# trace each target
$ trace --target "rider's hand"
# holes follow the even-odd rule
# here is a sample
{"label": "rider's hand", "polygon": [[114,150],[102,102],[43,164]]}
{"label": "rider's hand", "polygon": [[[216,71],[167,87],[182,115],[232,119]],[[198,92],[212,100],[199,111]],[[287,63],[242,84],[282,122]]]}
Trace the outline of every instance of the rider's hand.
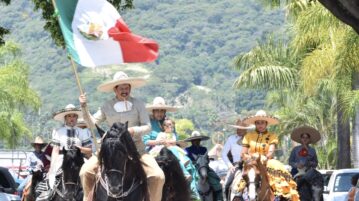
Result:
{"label": "rider's hand", "polygon": [[156,140],[156,145],[163,145],[167,142],[163,139],[159,139],[161,140]]}
{"label": "rider's hand", "polygon": [[298,169],[302,169],[304,166],[302,163],[298,163],[297,166]]}
{"label": "rider's hand", "polygon": [[229,171],[233,174],[235,171],[236,167],[232,165],[229,167]]}
{"label": "rider's hand", "polygon": [[79,101],[81,106],[87,105],[86,104],[87,102],[86,93],[82,94],[79,96]]}
{"label": "rider's hand", "polygon": [[134,129],[130,127],[129,129],[128,127],[128,132],[130,133],[131,137],[133,137],[135,133],[134,134]]}

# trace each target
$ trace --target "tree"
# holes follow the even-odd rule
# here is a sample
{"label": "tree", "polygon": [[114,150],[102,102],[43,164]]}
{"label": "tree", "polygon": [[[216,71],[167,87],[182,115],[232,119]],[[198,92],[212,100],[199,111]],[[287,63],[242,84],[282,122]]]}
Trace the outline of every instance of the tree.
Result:
{"label": "tree", "polygon": [[[283,45],[274,45],[270,42],[266,45],[260,45],[249,53],[245,55],[242,55],[237,58],[237,68],[243,71],[236,83],[239,86],[254,86],[269,89],[283,90],[278,93],[286,94],[284,89],[290,90],[290,102],[284,102],[281,109],[289,108],[293,105],[293,101],[305,103],[294,112],[301,114],[303,109],[308,103],[312,103],[316,98],[325,97],[334,97],[334,99],[326,98],[324,100],[329,101],[329,109],[334,107],[336,112],[338,147],[338,168],[350,167],[350,132],[349,121],[350,115],[345,112],[351,106],[342,100],[348,100],[348,95],[352,94],[350,81],[357,65],[353,65],[356,61],[358,57],[346,56],[347,62],[342,59],[343,54],[349,54],[347,46],[343,42],[347,35],[352,32],[315,1],[304,6],[292,16],[294,37],[290,41],[287,49],[283,49]],[[323,127],[323,122],[311,122],[307,121],[301,123],[316,123],[315,127],[319,129]],[[320,119],[323,114],[308,111],[307,115],[312,115]],[[322,108],[325,106],[321,102],[317,102],[317,107]],[[299,100],[292,98],[300,96]],[[294,6],[287,6],[293,9]],[[331,119],[332,123],[336,119]]]}
{"label": "tree", "polygon": [[23,112],[29,109],[36,110],[40,107],[40,100],[36,92],[29,88],[28,75],[28,68],[24,63],[19,60],[19,50],[17,46],[11,42],[7,42],[6,44],[0,47],[0,119],[0,137],[6,142],[8,146],[14,148],[14,147],[22,137],[31,134],[25,123],[23,117]]}

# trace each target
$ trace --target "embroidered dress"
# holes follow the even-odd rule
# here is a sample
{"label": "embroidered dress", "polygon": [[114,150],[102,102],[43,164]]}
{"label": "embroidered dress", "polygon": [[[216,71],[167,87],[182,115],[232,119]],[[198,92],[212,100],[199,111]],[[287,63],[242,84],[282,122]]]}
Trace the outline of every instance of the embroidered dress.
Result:
{"label": "embroidered dress", "polygon": [[[275,196],[281,196],[289,200],[295,201],[299,201],[299,197],[298,193],[296,189],[296,183],[292,178],[290,173],[280,161],[273,159],[269,159],[267,162],[267,168],[270,185],[273,191]],[[259,154],[263,156],[267,155],[269,148],[271,144],[278,145],[278,139],[275,133],[268,132],[260,133],[253,131],[254,132],[247,133],[244,138],[242,142],[242,146],[248,148],[251,155],[255,154]]]}

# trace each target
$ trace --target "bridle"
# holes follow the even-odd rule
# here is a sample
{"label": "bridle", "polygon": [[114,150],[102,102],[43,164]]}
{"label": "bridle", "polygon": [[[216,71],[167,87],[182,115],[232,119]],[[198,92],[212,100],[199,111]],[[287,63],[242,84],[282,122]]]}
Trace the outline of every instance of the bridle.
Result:
{"label": "bridle", "polygon": [[[102,172],[100,179],[100,183],[103,188],[106,189],[107,196],[114,198],[117,200],[120,199],[122,199],[128,196],[135,190],[144,182],[140,181],[136,181],[136,178],[133,178],[132,181],[130,188],[125,191],[124,188],[124,184],[127,167],[127,163],[129,159],[132,160],[131,158],[126,158],[124,166],[124,170],[123,172],[119,170],[115,169],[105,170],[107,171],[102,171]],[[120,174],[122,179],[120,187],[121,189],[121,191],[117,193],[111,192],[111,190],[109,188],[108,181],[108,177],[106,173],[107,172],[116,172]],[[102,175],[104,175],[104,177],[103,179]]]}
{"label": "bridle", "polygon": [[[61,178],[62,190],[65,190],[66,189],[66,185],[73,185],[75,189],[74,192],[78,192],[80,184],[79,183],[79,178],[76,183],[71,181],[65,182],[64,179],[64,173],[62,172]],[[64,193],[58,188],[60,184],[60,181],[55,185],[54,190],[55,192],[53,196],[56,194],[58,194],[62,199],[66,200]],[[72,198],[72,200],[75,200],[75,198]]]}

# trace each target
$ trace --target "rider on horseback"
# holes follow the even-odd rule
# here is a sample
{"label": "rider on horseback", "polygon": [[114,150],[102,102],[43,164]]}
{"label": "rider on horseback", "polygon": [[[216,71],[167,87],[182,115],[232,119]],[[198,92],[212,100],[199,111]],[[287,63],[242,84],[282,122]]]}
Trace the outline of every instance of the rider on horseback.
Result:
{"label": "rider on horseback", "polygon": [[[184,149],[188,152],[187,153],[188,157],[192,160],[193,163],[197,163],[196,162],[195,158],[200,155],[205,155],[207,152],[207,148],[203,146],[200,145],[201,141],[203,140],[207,140],[210,138],[209,137],[201,135],[198,131],[193,131],[191,135],[192,136],[184,140],[191,143],[191,146]],[[212,189],[215,193],[216,198],[215,199],[216,201],[223,200],[222,190],[222,186],[220,182],[220,179],[216,173],[209,167],[208,168],[208,181]]]}
{"label": "rider on horseback", "polygon": [[260,156],[260,158],[267,167],[268,174],[270,185],[273,190],[275,195],[280,197],[284,197],[293,201],[295,200],[299,200],[298,195],[296,191],[296,185],[294,181],[290,177],[290,173],[286,171],[283,164],[277,160],[273,160],[275,148],[278,143],[278,137],[273,133],[268,131],[267,128],[268,125],[274,125],[279,123],[278,118],[271,116],[267,115],[264,110],[260,110],[253,116],[251,116],[244,119],[243,122],[247,124],[255,124],[255,131],[247,133],[244,137],[242,144],[243,148],[242,149],[241,156],[244,161],[249,161]]}
{"label": "rider on horseback", "polygon": [[[312,177],[321,173],[314,170],[318,166],[318,161],[315,149],[309,146],[310,143],[314,144],[320,140],[320,133],[315,129],[311,127],[307,126],[302,126],[293,130],[291,134],[291,138],[292,140],[301,144],[293,148],[290,155],[289,160],[289,164],[292,168],[291,172],[296,181],[298,186],[298,190],[301,198],[301,200],[312,200],[313,191],[312,184],[306,185],[309,182],[305,182],[306,178],[310,175]],[[323,181],[318,180],[315,182],[322,182],[315,186],[323,186]]]}
{"label": "rider on horseback", "polygon": [[[104,104],[94,115],[88,114],[90,117],[90,121],[97,124],[105,121],[110,127],[116,122],[124,123],[128,122],[128,130],[131,135],[134,142],[141,157],[141,160],[143,164],[143,168],[147,175],[148,189],[151,201],[161,201],[162,189],[164,182],[164,174],[163,172],[156,162],[154,158],[145,152],[145,146],[142,140],[142,136],[150,131],[151,127],[149,116],[146,110],[144,103],[138,99],[131,96],[130,97],[131,89],[140,87],[145,84],[145,80],[142,78],[131,78],[121,71],[114,74],[114,79],[99,86],[97,90],[104,92],[115,92],[115,97],[105,102]],[[81,180],[84,190],[84,201],[86,201],[90,191],[92,190],[95,184],[96,174],[99,166],[97,156],[92,156],[83,166],[80,173]],[[86,104],[86,97],[84,93],[78,98],[83,108]]]}
{"label": "rider on horseback", "polygon": [[63,148],[67,150],[72,149],[76,146],[80,149],[82,153],[88,156],[92,153],[91,145],[92,143],[89,131],[81,128],[77,127],[77,118],[82,117],[82,113],[80,108],[76,108],[74,105],[70,104],[63,109],[53,114],[53,119],[62,122],[64,122],[64,126],[57,129],[53,131],[52,136],[52,142],[53,146],[49,176],[50,187],[52,188],[57,170],[61,167],[63,159],[63,155],[62,150]]}
{"label": "rider on horseback", "polygon": [[[165,140],[156,140],[158,133],[162,132],[164,129],[162,125],[166,117],[166,112],[175,112],[177,109],[177,107],[166,105],[165,100],[161,97],[157,97],[153,99],[153,104],[151,105],[146,106],[147,111],[150,113],[151,131],[150,133],[143,136],[143,141],[146,146],[146,151],[150,151],[154,146],[158,145],[165,144]],[[173,131],[172,131],[175,135],[177,141],[177,134],[175,129],[173,126]]]}
{"label": "rider on horseback", "polygon": [[[43,140],[40,136],[37,136],[34,141],[30,144],[34,147],[35,150],[28,155],[26,161],[26,163],[27,171],[31,173],[31,172],[40,167],[44,170],[46,166],[47,169],[50,162],[46,157],[45,154],[42,150],[47,144]],[[22,192],[27,184],[31,181],[31,175],[28,175],[24,180],[19,186],[17,190],[20,194],[21,197],[22,193]]]}
{"label": "rider on horseback", "polygon": [[[253,128],[246,124],[241,121],[241,119],[237,119],[236,125],[230,125],[231,127],[236,128],[236,134],[229,136],[226,142],[222,151],[222,157],[224,161],[228,167],[228,171],[225,182],[225,195],[227,199],[229,194],[229,189],[233,181],[235,175],[237,171],[242,169],[242,162],[241,158],[242,142],[243,138],[247,131],[247,129]],[[228,156],[229,151],[231,154],[233,159],[232,163],[229,159]]]}
{"label": "rider on horseback", "polygon": [[49,198],[52,194],[53,190],[55,184],[58,171],[62,165],[63,159],[63,149],[67,150],[75,148],[74,146],[78,147],[83,154],[87,156],[91,154],[91,141],[90,134],[88,130],[82,129],[76,126],[78,118],[82,116],[81,108],[76,108],[74,105],[70,104],[63,109],[58,111],[53,114],[53,119],[61,122],[65,124],[57,129],[53,130],[52,137],[52,141],[53,147],[51,157],[51,162],[50,169],[48,175],[48,186],[46,181],[40,183],[37,188],[37,192],[41,194],[37,198],[38,201],[49,200]]}

